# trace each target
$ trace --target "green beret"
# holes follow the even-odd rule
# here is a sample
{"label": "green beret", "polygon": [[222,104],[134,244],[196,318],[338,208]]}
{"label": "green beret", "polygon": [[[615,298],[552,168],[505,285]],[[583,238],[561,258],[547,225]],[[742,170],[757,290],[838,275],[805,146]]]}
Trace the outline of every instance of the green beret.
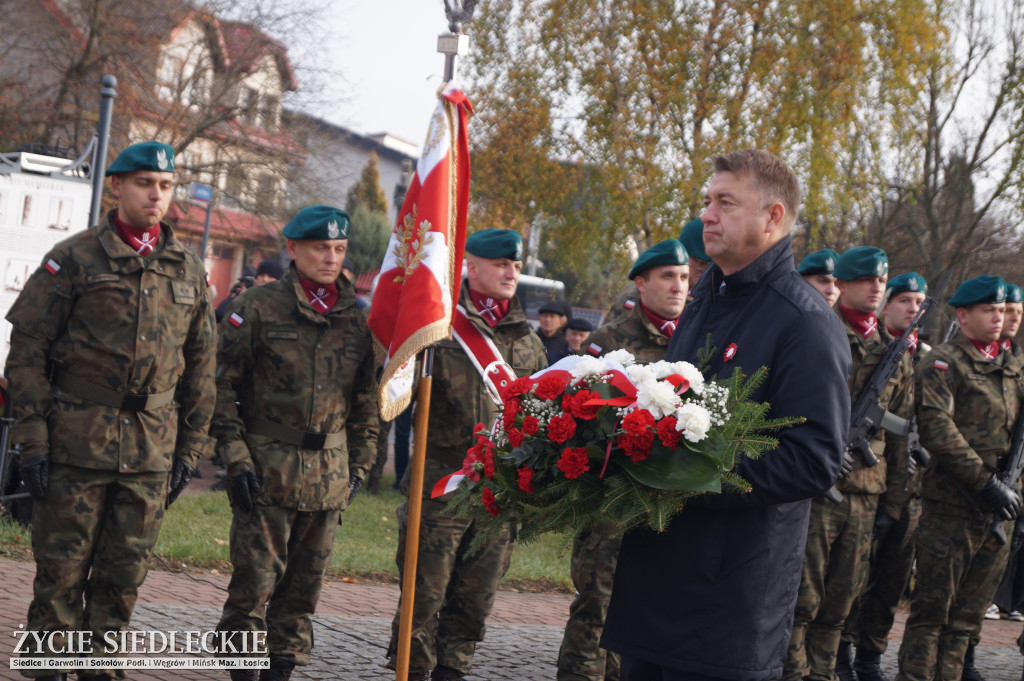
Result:
{"label": "green beret", "polygon": [[687,252],[678,239],[668,239],[655,245],[648,249],[638,257],[628,275],[630,281],[647,270],[657,266],[674,265],[687,265],[689,261]]}
{"label": "green beret", "polygon": [[870,246],[863,246],[850,249],[844,252],[838,259],[833,273],[836,279],[842,281],[852,281],[861,277],[880,277],[887,274],[889,265],[886,253],[881,249]]}
{"label": "green beret", "polygon": [[174,172],[174,149],[169,145],[154,141],[150,141],[131,145],[122,151],[106,171],[106,176],[127,173],[141,170],[163,172]]}
{"label": "green beret", "polygon": [[886,294],[890,297],[897,294],[905,292],[915,292],[927,293],[928,289],[927,283],[923,276],[915,272],[909,272],[890,279],[887,283],[887,290]]}
{"label": "green beret", "polygon": [[963,282],[948,303],[954,307],[968,307],[981,303],[1001,303],[1007,301],[1007,283],[999,277],[991,275],[983,275]]}
{"label": "green beret", "polygon": [[466,252],[482,258],[493,259],[499,259],[503,258],[520,262],[523,258],[523,247],[522,238],[518,231],[500,228],[492,228],[475,232],[466,238],[465,247]]}
{"label": "green beret", "polygon": [[283,234],[286,238],[296,240],[330,240],[347,239],[350,227],[350,220],[347,213],[334,207],[323,205],[315,205],[301,209],[284,228]]}
{"label": "green beret", "polygon": [[1024,292],[1018,285],[1007,283],[1006,300],[1007,303],[1020,303],[1024,302]]}
{"label": "green beret", "polygon": [[805,276],[818,275],[832,275],[839,257],[839,254],[831,248],[825,248],[809,254],[800,262],[796,269],[798,273]]}
{"label": "green beret", "polygon": [[703,222],[699,217],[686,223],[681,231],[679,238],[689,256],[706,262],[711,260],[706,253],[703,240],[703,233],[704,227]]}

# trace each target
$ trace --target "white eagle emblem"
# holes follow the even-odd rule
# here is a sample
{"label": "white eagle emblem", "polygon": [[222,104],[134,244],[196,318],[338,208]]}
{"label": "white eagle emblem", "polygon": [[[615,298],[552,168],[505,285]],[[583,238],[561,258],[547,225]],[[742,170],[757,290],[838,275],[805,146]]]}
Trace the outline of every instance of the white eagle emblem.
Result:
{"label": "white eagle emblem", "polygon": [[327,226],[328,231],[328,235],[331,239],[335,239],[339,237],[340,232],[338,224],[336,220],[331,220]]}
{"label": "white eagle emblem", "polygon": [[162,149],[158,149],[156,152],[156,161],[157,165],[161,170],[165,170],[168,165],[168,161],[166,151]]}
{"label": "white eagle emblem", "polygon": [[1001,301],[1005,299],[1005,287],[1003,284],[999,284],[996,291],[996,296],[997,300]]}
{"label": "white eagle emblem", "polygon": [[888,262],[879,262],[876,267],[876,272],[877,276],[881,276],[888,271]]}
{"label": "white eagle emblem", "polygon": [[834,259],[831,257],[827,257],[824,262],[824,266],[827,272],[830,273],[834,270]]}
{"label": "white eagle emblem", "polygon": [[918,283],[916,279],[912,278],[909,281],[908,286],[909,290],[913,291],[917,291],[918,289]]}

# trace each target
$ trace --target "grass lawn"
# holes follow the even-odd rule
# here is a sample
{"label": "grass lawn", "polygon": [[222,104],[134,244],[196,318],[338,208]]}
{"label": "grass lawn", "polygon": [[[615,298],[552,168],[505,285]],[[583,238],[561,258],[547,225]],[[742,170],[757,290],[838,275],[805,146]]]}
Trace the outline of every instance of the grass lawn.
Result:
{"label": "grass lawn", "polygon": [[[358,580],[397,582],[398,574],[395,559],[398,532],[395,511],[405,498],[390,489],[394,477],[385,475],[381,483],[381,492],[376,496],[361,492],[353,505],[344,514],[344,526],[339,528],[329,574],[335,577],[349,577]],[[210,568],[226,574],[230,569],[228,543],[231,515],[225,493],[212,492],[181,496],[170,509],[164,519],[155,553],[173,567],[187,566]],[[509,571],[503,581],[502,588],[537,591],[573,591],[569,574],[569,549],[565,547],[562,537],[552,535],[527,545],[516,545]],[[30,533],[11,523],[0,522],[0,556],[21,559],[29,558]]]}

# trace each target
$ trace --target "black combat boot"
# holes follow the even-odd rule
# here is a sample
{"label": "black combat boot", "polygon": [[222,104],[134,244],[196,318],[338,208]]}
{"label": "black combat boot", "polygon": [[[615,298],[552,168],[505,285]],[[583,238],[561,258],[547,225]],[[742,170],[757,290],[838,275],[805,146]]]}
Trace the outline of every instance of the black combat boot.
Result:
{"label": "black combat boot", "polygon": [[262,670],[260,673],[259,681],[289,681],[295,665],[291,662],[287,660],[272,657],[270,661],[270,668]]}
{"label": "black combat boot", "polygon": [[965,654],[961,681],[986,681],[976,668],[974,663],[975,653],[975,645],[969,645]]}
{"label": "black combat boot", "polygon": [[431,675],[432,681],[460,681],[464,679],[464,675],[456,670],[445,666],[438,666],[433,671]]}
{"label": "black combat boot", "polygon": [[836,654],[835,672],[840,681],[857,681],[852,664],[851,653],[852,644],[843,640],[840,644]]}
{"label": "black combat boot", "polygon": [[259,677],[259,673],[257,670],[237,669],[232,669],[230,672],[230,677],[231,681],[258,681]]}
{"label": "black combat boot", "polygon": [[853,665],[853,669],[856,674],[857,681],[889,681],[883,672],[880,665],[881,653],[873,653],[857,648]]}

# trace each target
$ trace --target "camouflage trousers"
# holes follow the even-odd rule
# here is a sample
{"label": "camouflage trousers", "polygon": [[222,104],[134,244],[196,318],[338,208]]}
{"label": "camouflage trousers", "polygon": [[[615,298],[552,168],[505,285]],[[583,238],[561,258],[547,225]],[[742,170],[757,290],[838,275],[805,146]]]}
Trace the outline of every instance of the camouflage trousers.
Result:
{"label": "camouflage trousers", "polygon": [[889,633],[893,625],[900,600],[909,583],[914,563],[914,535],[919,523],[921,512],[921,501],[919,497],[911,497],[902,511],[900,518],[881,540],[874,542],[867,586],[852,608],[843,635],[843,640],[854,643],[859,650],[880,655],[886,651]]}
{"label": "camouflage trousers", "polygon": [[866,581],[871,548],[871,535],[878,499],[877,495],[847,493],[841,504],[836,505],[824,497],[815,498],[812,503],[805,557],[794,617],[793,629],[784,667],[783,681],[796,681],[807,675],[811,681],[831,681],[837,652],[845,622],[856,596],[860,594]]}
{"label": "camouflage trousers", "polygon": [[622,535],[610,526],[600,526],[585,533],[574,541],[571,559],[571,577],[577,593],[570,607],[570,611],[558,657],[556,680],[561,681],[616,681],[619,677],[619,655],[600,648],[599,643],[608,608]]}
{"label": "camouflage trousers", "polygon": [[991,514],[976,512],[965,515],[943,513],[941,503],[925,500],[920,524],[915,536],[917,573],[916,588],[899,653],[899,681],[960,681],[964,657],[970,639],[980,631],[985,611],[991,603],[1007,563],[1010,545],[1000,545],[990,531]]}
{"label": "camouflage trousers", "polygon": [[[33,504],[32,543],[36,566],[33,600],[29,608],[27,628],[31,631],[90,631],[98,649],[105,633],[127,629],[137,598],[139,586],[143,583],[164,514],[168,475],[164,472],[124,474],[50,463],[49,482],[44,499]],[[58,670],[23,671],[25,676],[42,676],[53,674]],[[107,674],[117,678],[126,678],[123,670],[108,670]]]}
{"label": "camouflage trousers", "polygon": [[319,599],[324,575],[330,563],[340,510],[303,512],[288,508],[256,505],[250,514],[234,511],[230,533],[230,553],[233,570],[227,597],[217,629],[226,632],[265,632],[269,656],[286,660],[298,665],[308,665],[313,642],[312,617]]}
{"label": "camouflage trousers", "polygon": [[[469,520],[443,515],[445,503],[425,499],[422,505],[410,647],[410,671],[430,671],[436,666],[446,666],[467,675],[470,670],[476,644],[484,639],[485,621],[492,609],[498,585],[509,566],[512,550],[511,536],[489,540],[474,554],[467,549],[477,532],[476,524]],[[408,501],[396,510],[399,527],[399,543],[396,558],[400,578],[404,579],[405,543],[408,530]],[[397,661],[400,616],[403,594],[392,625],[392,636],[388,650],[388,668],[394,669]]]}

